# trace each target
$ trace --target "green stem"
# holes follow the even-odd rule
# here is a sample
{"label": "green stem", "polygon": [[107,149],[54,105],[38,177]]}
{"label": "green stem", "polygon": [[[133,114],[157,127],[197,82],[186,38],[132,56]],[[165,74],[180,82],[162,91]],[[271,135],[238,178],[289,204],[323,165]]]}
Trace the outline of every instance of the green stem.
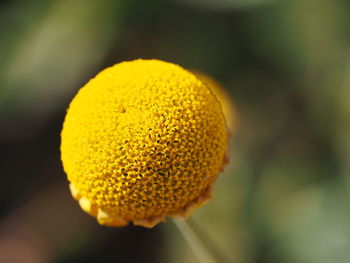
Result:
{"label": "green stem", "polygon": [[183,219],[173,219],[174,224],[175,224],[185,239],[191,247],[197,256],[199,260],[199,262],[206,263],[214,263],[218,262],[212,254],[210,250],[206,247],[204,242],[201,240],[199,236],[189,224]]}

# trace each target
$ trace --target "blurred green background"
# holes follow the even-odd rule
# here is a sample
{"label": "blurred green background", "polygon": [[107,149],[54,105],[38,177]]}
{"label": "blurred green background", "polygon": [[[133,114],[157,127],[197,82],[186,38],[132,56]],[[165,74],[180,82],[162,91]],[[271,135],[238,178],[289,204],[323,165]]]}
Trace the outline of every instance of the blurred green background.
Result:
{"label": "blurred green background", "polygon": [[40,0],[32,1],[17,0],[0,2],[0,262],[25,263],[58,262],[200,262],[171,221],[150,230],[139,227],[109,228],[100,226],[80,209],[69,193],[67,182],[60,163],[60,132],[66,108],[77,90],[99,71],[120,61],[141,58],[157,58],[179,64],[186,68],[204,72],[216,78],[229,93],[239,117],[237,134],[233,138],[230,164],[217,181],[214,200],[194,212],[191,218],[196,225],[232,262],[249,263],[307,263],[350,262],[350,178],[350,2],[346,0],[168,0]]}

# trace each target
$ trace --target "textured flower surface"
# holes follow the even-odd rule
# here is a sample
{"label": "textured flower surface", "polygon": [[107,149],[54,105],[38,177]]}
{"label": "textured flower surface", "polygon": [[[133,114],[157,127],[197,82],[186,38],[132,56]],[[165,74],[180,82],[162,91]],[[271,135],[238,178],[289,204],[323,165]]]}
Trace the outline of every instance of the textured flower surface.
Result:
{"label": "textured flower surface", "polygon": [[201,72],[195,71],[194,72],[197,77],[208,85],[219,101],[221,103],[224,114],[226,118],[227,124],[232,134],[236,134],[235,133],[237,129],[236,124],[237,126],[237,116],[235,108],[230,96],[223,86],[210,76]]}
{"label": "textured flower surface", "polygon": [[67,111],[61,135],[61,156],[64,169],[70,182],[70,189],[74,198],[78,201],[83,210],[96,217],[100,224],[115,226],[122,226],[131,221],[137,225],[152,227],[169,216],[187,216],[193,208],[199,206],[210,198],[211,187],[227,160],[228,140],[225,119],[220,104],[205,83],[200,80],[193,74],[174,64],[156,60],[140,60],[122,62],[104,70],[86,84],[73,99]]}

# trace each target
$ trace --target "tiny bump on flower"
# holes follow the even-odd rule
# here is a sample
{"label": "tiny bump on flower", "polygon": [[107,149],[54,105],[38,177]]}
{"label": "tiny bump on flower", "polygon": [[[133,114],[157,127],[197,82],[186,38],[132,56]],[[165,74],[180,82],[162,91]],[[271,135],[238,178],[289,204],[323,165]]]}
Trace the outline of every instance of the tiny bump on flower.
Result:
{"label": "tiny bump on flower", "polygon": [[80,89],[68,108],[61,135],[61,159],[70,184],[70,189],[73,196],[79,203],[82,209],[97,219],[100,224],[112,226],[123,226],[130,222],[147,227],[152,227],[170,216],[187,216],[192,210],[207,201],[211,195],[211,187],[227,161],[228,137],[225,120],[220,104],[205,83],[189,72],[177,65],[157,60],[139,60],[120,63],[104,70]]}

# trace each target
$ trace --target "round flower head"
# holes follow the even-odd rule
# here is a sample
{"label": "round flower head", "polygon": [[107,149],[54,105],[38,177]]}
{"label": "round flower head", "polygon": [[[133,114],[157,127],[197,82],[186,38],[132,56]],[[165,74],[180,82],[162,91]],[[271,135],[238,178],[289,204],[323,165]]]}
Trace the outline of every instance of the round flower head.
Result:
{"label": "round flower head", "polygon": [[237,127],[236,128],[237,118],[236,111],[233,103],[230,98],[230,96],[221,84],[220,84],[213,78],[201,72],[195,71],[194,70],[194,74],[201,80],[207,84],[212,91],[216,96],[220,103],[221,103],[224,114],[225,115],[228,127],[230,129],[231,133],[235,134]]}
{"label": "round flower head", "polygon": [[211,187],[227,160],[227,143],[228,137],[225,120],[220,104],[205,83],[200,80],[193,74],[174,64],[156,60],[137,60],[118,64],[104,70],[86,84],[78,93],[69,106],[62,129],[61,155],[64,168],[70,182],[70,189],[74,198],[78,201],[83,210],[96,217],[100,224],[115,226],[122,226],[131,221],[137,225],[152,227],[169,216],[187,216],[193,208],[199,206],[210,198]]}

